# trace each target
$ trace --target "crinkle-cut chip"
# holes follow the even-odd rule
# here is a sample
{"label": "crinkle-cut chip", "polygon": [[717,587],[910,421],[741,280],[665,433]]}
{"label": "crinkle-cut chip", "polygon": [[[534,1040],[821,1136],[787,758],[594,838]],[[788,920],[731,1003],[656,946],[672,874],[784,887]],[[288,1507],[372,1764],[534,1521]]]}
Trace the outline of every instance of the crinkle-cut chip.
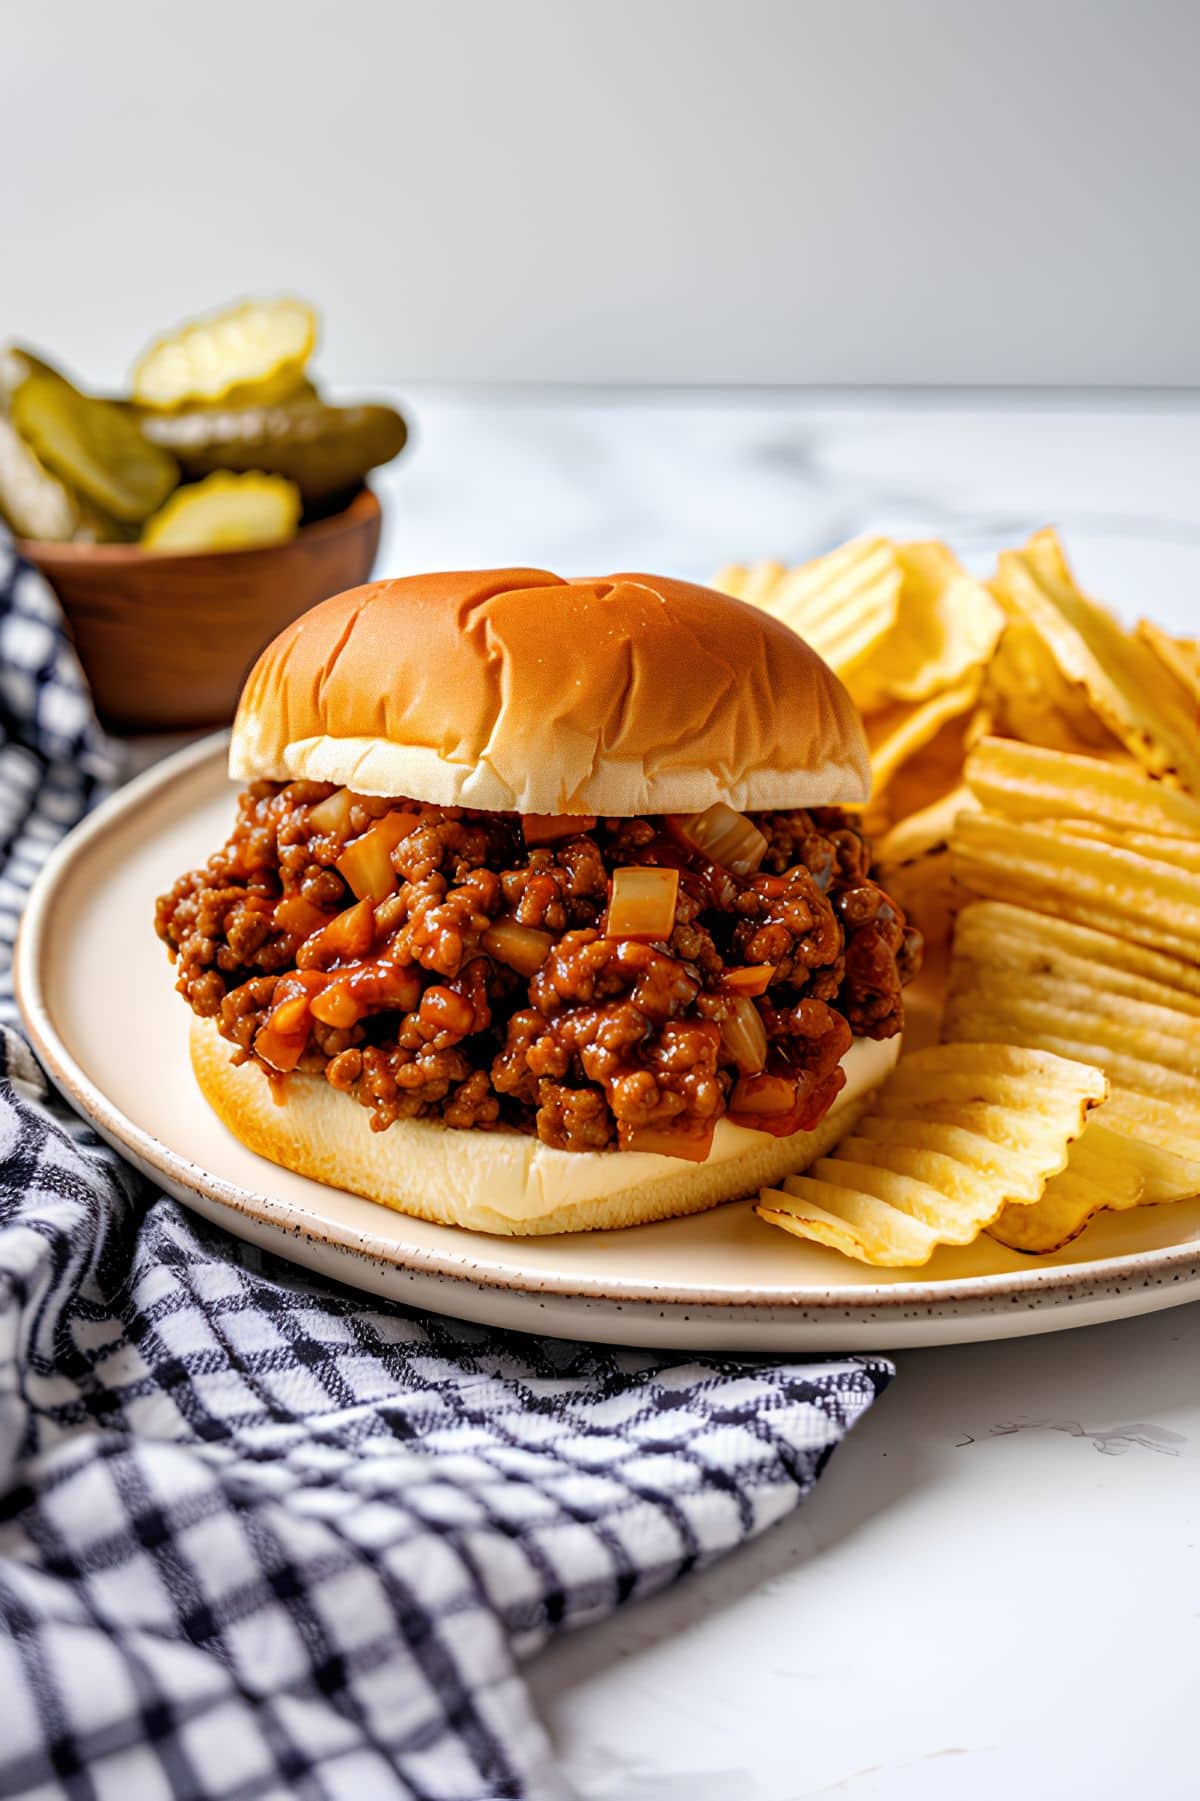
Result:
{"label": "crinkle-cut chip", "polygon": [[963,766],[971,741],[972,722],[978,714],[968,711],[949,718],[927,743],[908,756],[896,769],[888,783],[881,810],[885,817],[885,828],[901,823],[963,788]]}
{"label": "crinkle-cut chip", "polygon": [[1169,839],[1190,837],[1200,847],[1200,799],[1149,777],[1141,767],[989,736],[974,746],[965,761],[964,780],[984,808],[1016,820],[1091,821],[1114,833],[1141,833]]}
{"label": "crinkle-cut chip", "polygon": [[897,620],[902,576],[894,547],[881,536],[855,539],[824,556],[784,573],[762,603],[807,641],[844,681],[849,678]]}
{"label": "crinkle-cut chip", "polygon": [[1053,657],[1032,626],[1020,618],[1010,617],[985,675],[981,702],[992,717],[993,728],[1025,741],[1067,751],[1098,755],[1123,754],[1121,745],[1088,704],[1087,697],[1064,680]]}
{"label": "crinkle-cut chip", "polygon": [[1107,1044],[1114,1052],[1130,1054],[1190,1077],[1200,1077],[1200,1028],[1194,1016],[1169,1005],[1109,989],[1103,982],[1064,980],[1061,974],[1028,973],[1017,983],[993,963],[976,963],[956,944],[951,966],[946,1018],[956,1009],[993,1008],[998,1022],[1014,1027],[1013,1043],[1027,1042],[1020,1034],[1027,1028],[1046,1029],[1092,1040],[1100,1050]]}
{"label": "crinkle-cut chip", "polygon": [[1134,852],[1151,860],[1170,864],[1200,876],[1200,839],[1193,837],[1164,837],[1140,832],[1116,830],[1093,820],[1065,820],[1058,823],[1065,835],[1111,845],[1116,848]]}
{"label": "crinkle-cut chip", "polygon": [[947,1002],[941,1031],[948,1042],[1017,1042],[1090,1065],[1107,1074],[1115,1083],[1174,1103],[1184,1119],[1200,1127],[1200,1081],[1143,1055],[1120,1050],[1121,1033],[1110,1021],[1061,1014],[1052,1019],[1045,1018],[1044,1006],[1024,1008],[1015,1003],[1001,1012],[995,989],[954,994]]}
{"label": "crinkle-cut chip", "polygon": [[1018,823],[988,812],[963,812],[957,819],[952,844],[956,878],[972,893],[991,899],[1020,902],[1037,910],[1105,931],[1123,934],[1143,944],[1194,960],[1200,947],[1200,878],[1191,872],[1144,857],[1136,852],[1069,836],[1052,824]]}
{"label": "crinkle-cut chip", "polygon": [[1029,1206],[1008,1206],[987,1229],[992,1237],[1014,1249],[1035,1254],[1057,1250],[1077,1236],[1098,1212],[1130,1210],[1148,1199],[1141,1163],[1136,1147],[1103,1129],[1104,1105],[1090,1115],[1082,1135],[1070,1148],[1067,1167],[1048,1181],[1041,1198]]}
{"label": "crinkle-cut chip", "polygon": [[1096,1157],[1102,1161],[1106,1171],[1122,1166],[1134,1172],[1141,1184],[1140,1204],[1159,1204],[1200,1195],[1200,1155],[1190,1157],[1176,1149],[1165,1148],[1111,1126],[1109,1110],[1116,1096],[1110,1094],[1110,1099],[1091,1116],[1084,1135]]}
{"label": "crinkle-cut chip", "polygon": [[1200,642],[1193,638],[1174,637],[1153,621],[1145,619],[1139,621],[1136,628],[1137,634],[1146,644],[1195,702],[1200,703]]}
{"label": "crinkle-cut chip", "polygon": [[1095,960],[1068,952],[1055,945],[990,925],[976,916],[991,903],[973,903],[958,913],[954,936],[955,956],[978,970],[997,971],[997,978],[1009,983],[1019,973],[1025,992],[1060,993],[1080,1005],[1085,997],[1098,1003],[1098,1010],[1116,1016],[1122,996],[1196,1021],[1193,1027],[1178,1019],[1178,1030],[1200,1032],[1200,993],[1192,993],[1118,966],[1106,966],[1099,978]]}
{"label": "crinkle-cut chip", "polygon": [[764,560],[752,565],[731,564],[722,569],[713,579],[711,585],[714,589],[737,599],[771,610],[772,595],[787,572],[784,565],[772,560]]}
{"label": "crinkle-cut chip", "polygon": [[1105,970],[1104,980],[1112,984],[1112,971],[1144,980],[1200,999],[1200,962],[1151,949],[1124,937],[999,901],[971,901],[958,915],[956,929],[965,942],[1026,942],[1053,960],[1058,954],[1087,961]]}
{"label": "crinkle-cut chip", "polygon": [[993,592],[1032,626],[1051,653],[1064,678],[1082,688],[1093,711],[1137,759],[1152,772],[1200,794],[1200,743],[1195,702],[1142,638],[1126,631],[1103,607],[1086,597],[1074,582],[1055,534],[1049,530],[1035,534],[1022,550],[1001,553]]}
{"label": "crinkle-cut chip", "polygon": [[1011,1143],[1011,1134],[1003,1140],[986,1132],[928,1117],[905,1118],[883,1115],[860,1118],[854,1134],[859,1144],[873,1141],[948,1157],[1010,1182],[1015,1199],[1042,1180],[1044,1152],[1036,1142],[1023,1147]]}
{"label": "crinkle-cut chip", "polygon": [[978,804],[966,786],[958,786],[918,810],[902,813],[896,822],[874,841],[875,862],[885,871],[895,870],[933,852],[948,849],[954,825],[960,810],[977,808]]}
{"label": "crinkle-cut chip", "polygon": [[896,772],[905,762],[928,745],[948,722],[970,712],[978,695],[979,675],[974,673],[960,683],[922,701],[911,703],[894,703],[883,710],[869,715],[864,722],[871,758],[874,792],[882,797]]}
{"label": "crinkle-cut chip", "polygon": [[[966,1050],[962,1044],[930,1046],[904,1055],[881,1092],[885,1094],[919,1094],[931,1086],[945,1099],[962,1095],[1011,1105],[1010,1096],[1017,1095],[1017,1103],[1037,1110],[1054,1107],[1056,1093],[1073,1094],[1093,1102],[1103,1097],[1104,1085],[1088,1072],[1072,1066],[1071,1060],[1024,1047],[987,1042]],[[1032,1083],[1038,1086],[1033,1096],[1020,1085]]]}
{"label": "crinkle-cut chip", "polygon": [[1172,1103],[1124,1086],[1118,1082],[1110,1084],[1110,1098],[1106,1104],[1105,1123],[1107,1128],[1165,1151],[1172,1152],[1190,1162],[1200,1164],[1200,1121],[1187,1122]]}
{"label": "crinkle-cut chip", "polygon": [[[981,1168],[977,1162],[952,1156],[945,1151],[933,1151],[900,1142],[893,1136],[883,1138],[854,1135],[842,1141],[836,1150],[839,1170],[845,1162],[888,1170],[934,1190],[954,1202],[974,1203],[981,1193],[990,1198],[999,1179],[1005,1183],[1012,1201],[1031,1202],[1038,1197],[1046,1177],[1034,1157],[1021,1162],[1009,1151],[1006,1162],[995,1161],[990,1168]],[[820,1174],[815,1165],[810,1173]]]}
{"label": "crinkle-cut chip", "polygon": [[902,582],[896,623],[855,671],[848,685],[857,704],[864,713],[893,701],[921,702],[961,682],[973,671],[981,671],[991,656],[1005,622],[1004,611],[984,585],[968,574],[948,547],[938,541],[904,543],[894,547]]}
{"label": "crinkle-cut chip", "polygon": [[1048,1180],[1066,1168],[1070,1144],[1084,1131],[1089,1109],[1104,1100],[1108,1086],[1100,1072],[1050,1056],[1002,1045],[935,1047],[903,1058],[850,1138],[832,1155],[817,1160],[809,1171],[759,1195],[758,1213],[764,1220],[874,1266],[901,1267],[924,1263],[939,1244],[969,1244],[1013,1203],[1036,1204]]}
{"label": "crinkle-cut chip", "polygon": [[191,404],[272,404],[290,397],[303,381],[303,371],[316,344],[317,318],[313,308],[293,297],[246,302],[185,325],[153,343],[134,366],[133,396],[142,406],[170,410]]}
{"label": "crinkle-cut chip", "polygon": [[869,1195],[863,1195],[834,1184],[803,1178],[791,1179],[805,1185],[796,1193],[764,1189],[756,1210],[761,1219],[796,1236],[820,1243],[860,1262],[877,1267],[916,1267],[928,1261],[939,1242],[938,1234],[926,1225]]}

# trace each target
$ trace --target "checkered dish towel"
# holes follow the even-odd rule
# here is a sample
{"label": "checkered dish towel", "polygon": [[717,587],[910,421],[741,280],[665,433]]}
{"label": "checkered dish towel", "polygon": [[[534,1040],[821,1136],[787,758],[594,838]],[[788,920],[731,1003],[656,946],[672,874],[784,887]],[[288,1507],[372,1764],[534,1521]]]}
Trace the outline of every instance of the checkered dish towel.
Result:
{"label": "checkered dish towel", "polygon": [[[679,1359],[507,1335],[415,1313],[320,1284],[203,1224],[144,1183],[54,1098],[17,1032],[0,1031],[0,1793],[147,1801],[155,1797],[412,1796],[439,1801],[566,1794],[516,1667],[561,1628],[590,1622],[702,1565],[789,1512],[815,1481],[831,1450],[891,1376],[886,1363]],[[48,589],[0,543],[1,927],[5,975],[22,894],[50,847],[112,776],[109,755]]]}

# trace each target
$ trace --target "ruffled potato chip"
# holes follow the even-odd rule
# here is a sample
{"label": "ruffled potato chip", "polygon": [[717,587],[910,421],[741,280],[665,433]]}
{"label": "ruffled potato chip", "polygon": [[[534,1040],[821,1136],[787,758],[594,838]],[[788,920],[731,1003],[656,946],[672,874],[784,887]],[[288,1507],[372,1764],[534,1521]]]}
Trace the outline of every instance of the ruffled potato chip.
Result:
{"label": "ruffled potato chip", "polygon": [[853,1133],[833,1155],[816,1160],[809,1171],[761,1193],[756,1211],[768,1223],[876,1267],[912,1267],[925,1263],[940,1244],[970,1244],[1010,1206],[1036,1204],[1049,1180],[1067,1167],[1070,1145],[1082,1134],[1089,1110],[1104,1100],[1108,1084],[1095,1068],[1007,1045],[957,1045],[918,1051],[902,1059]]}
{"label": "ruffled potato chip", "polygon": [[1022,550],[1001,553],[993,589],[1009,609],[1029,625],[1050,653],[1063,678],[1083,693],[1091,710],[1132,755],[1152,773],[1200,794],[1200,742],[1195,701],[1142,638],[1124,630],[1110,613],[1083,594],[1074,581],[1055,533],[1048,530],[1035,534]]}

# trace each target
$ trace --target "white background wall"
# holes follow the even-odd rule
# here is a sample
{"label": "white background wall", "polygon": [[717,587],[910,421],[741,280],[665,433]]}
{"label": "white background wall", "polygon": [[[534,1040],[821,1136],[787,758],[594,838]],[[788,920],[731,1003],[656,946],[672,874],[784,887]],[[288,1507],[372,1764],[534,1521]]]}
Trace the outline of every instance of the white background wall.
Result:
{"label": "white background wall", "polygon": [[96,382],[118,379],[148,332],[242,292],[294,289],[320,302],[328,321],[323,367],[335,380],[489,379],[862,382],[1194,383],[1200,379],[1200,5],[1188,0],[320,0],[0,0],[0,328],[42,344]]}

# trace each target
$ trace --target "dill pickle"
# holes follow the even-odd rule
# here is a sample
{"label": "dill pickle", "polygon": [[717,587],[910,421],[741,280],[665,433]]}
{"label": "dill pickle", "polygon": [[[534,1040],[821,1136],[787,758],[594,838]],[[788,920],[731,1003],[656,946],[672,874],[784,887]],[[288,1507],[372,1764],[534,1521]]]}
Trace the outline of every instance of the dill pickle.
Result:
{"label": "dill pickle", "polygon": [[44,368],[28,374],[14,390],[8,407],[13,426],[41,462],[73,491],[117,521],[136,525],[160,507],[179,479],[179,466],[164,449],[147,441],[135,419],[125,409],[82,394],[63,378]]}
{"label": "dill pickle", "polygon": [[282,477],[254,472],[241,475],[219,470],[194,485],[179,487],[143,527],[141,541],[147,550],[187,553],[236,550],[285,543],[295,536],[302,506],[295,485]]}
{"label": "dill pickle", "polygon": [[149,345],[133,371],[133,398],[144,407],[171,411],[200,403],[271,404],[296,394],[317,339],[316,312],[304,302],[285,297],[279,299],[247,301],[188,324]]}
{"label": "dill pickle", "polygon": [[173,454],[190,480],[220,470],[266,472],[285,476],[297,485],[306,504],[311,506],[358,487],[370,468],[390,461],[402,449],[408,433],[404,419],[392,408],[380,405],[328,406],[314,400],[264,408],[198,409],[170,414],[143,410],[140,416],[143,433],[151,443]]}

